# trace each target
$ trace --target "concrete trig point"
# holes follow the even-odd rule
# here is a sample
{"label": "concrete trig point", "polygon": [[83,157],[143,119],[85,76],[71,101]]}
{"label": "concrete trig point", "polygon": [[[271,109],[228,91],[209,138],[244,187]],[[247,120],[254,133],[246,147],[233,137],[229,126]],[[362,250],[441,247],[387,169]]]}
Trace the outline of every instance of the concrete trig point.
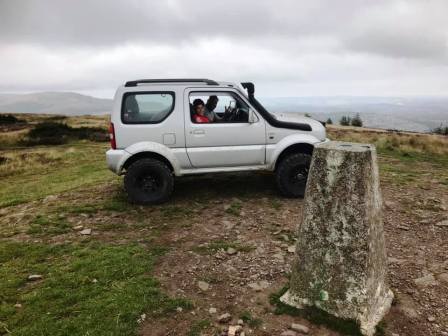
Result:
{"label": "concrete trig point", "polygon": [[382,215],[382,204],[375,147],[373,145],[338,142],[329,142],[315,146],[305,197],[305,203],[302,222],[298,230],[298,238],[289,291],[281,297],[281,301],[295,307],[315,306],[337,317],[358,321],[362,334],[370,336],[374,334],[375,328],[390,308],[393,296],[387,285],[386,278],[386,253],[383,230]]}

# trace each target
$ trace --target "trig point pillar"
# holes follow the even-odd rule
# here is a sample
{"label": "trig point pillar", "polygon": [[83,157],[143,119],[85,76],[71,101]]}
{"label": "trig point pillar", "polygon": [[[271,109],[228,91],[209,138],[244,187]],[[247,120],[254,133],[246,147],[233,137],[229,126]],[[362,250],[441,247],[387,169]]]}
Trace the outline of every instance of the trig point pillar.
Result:
{"label": "trig point pillar", "polygon": [[338,142],[328,142],[315,146],[305,196],[305,202],[302,222],[298,230],[298,237],[289,290],[280,300],[285,303],[300,308],[307,306],[314,306],[340,318],[358,321],[362,334],[370,336],[374,334],[375,327],[389,310],[393,297],[386,281],[386,254],[382,218],[382,201],[380,192],[376,150],[374,145]]}

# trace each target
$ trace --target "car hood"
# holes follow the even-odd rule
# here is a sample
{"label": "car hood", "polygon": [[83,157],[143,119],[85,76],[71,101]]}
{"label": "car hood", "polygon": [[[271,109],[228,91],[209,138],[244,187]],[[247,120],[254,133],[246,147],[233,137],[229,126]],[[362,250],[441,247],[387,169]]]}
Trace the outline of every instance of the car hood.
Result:
{"label": "car hood", "polygon": [[275,118],[280,121],[295,123],[303,123],[308,124],[311,126],[313,134],[320,140],[324,140],[326,136],[325,127],[321,122],[311,118],[307,117],[300,113],[288,112],[283,112],[279,113],[272,113]]}

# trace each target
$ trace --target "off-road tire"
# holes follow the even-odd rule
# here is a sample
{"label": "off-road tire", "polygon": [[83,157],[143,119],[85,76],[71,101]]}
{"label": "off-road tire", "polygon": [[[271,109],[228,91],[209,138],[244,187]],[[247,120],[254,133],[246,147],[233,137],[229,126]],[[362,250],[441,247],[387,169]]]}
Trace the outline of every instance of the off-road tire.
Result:
{"label": "off-road tire", "polygon": [[308,173],[311,161],[311,155],[303,153],[293,153],[281,159],[276,170],[276,180],[279,191],[283,196],[291,198],[304,197]]}
{"label": "off-road tire", "polygon": [[128,200],[132,203],[145,205],[152,204],[159,204],[168,200],[173,191],[174,185],[174,177],[172,172],[168,166],[163,162],[159,160],[150,158],[144,158],[132,163],[127,169],[124,180],[124,187],[128,196]]}

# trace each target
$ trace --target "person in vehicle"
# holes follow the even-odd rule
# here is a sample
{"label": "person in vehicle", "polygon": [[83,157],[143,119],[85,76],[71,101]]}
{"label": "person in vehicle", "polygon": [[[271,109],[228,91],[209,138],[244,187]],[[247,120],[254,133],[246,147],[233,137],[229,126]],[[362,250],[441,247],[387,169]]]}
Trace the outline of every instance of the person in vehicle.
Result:
{"label": "person in vehicle", "polygon": [[210,95],[205,105],[205,111],[204,115],[208,118],[210,122],[217,122],[222,121],[222,118],[217,115],[214,111],[216,108],[219,100],[217,96],[215,95]]}
{"label": "person in vehicle", "polygon": [[210,121],[208,117],[204,115],[205,113],[205,105],[203,101],[203,100],[198,98],[193,101],[193,114],[192,118],[195,123],[209,123]]}

